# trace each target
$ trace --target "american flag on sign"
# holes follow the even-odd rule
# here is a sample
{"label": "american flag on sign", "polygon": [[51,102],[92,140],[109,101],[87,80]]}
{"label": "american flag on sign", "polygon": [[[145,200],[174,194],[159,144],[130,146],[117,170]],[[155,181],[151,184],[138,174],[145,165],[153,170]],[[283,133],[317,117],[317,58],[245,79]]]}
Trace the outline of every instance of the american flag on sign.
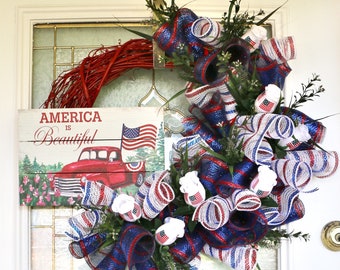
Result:
{"label": "american flag on sign", "polygon": [[156,145],[157,129],[157,127],[151,124],[148,124],[144,125],[134,128],[130,128],[124,125],[123,123],[122,135],[121,148],[127,150],[134,150],[143,147],[150,147],[154,149],[155,149]]}
{"label": "american flag on sign", "polygon": [[269,111],[271,111],[274,105],[274,103],[269,101],[269,100],[265,98],[261,103],[259,106],[262,110]]}
{"label": "american flag on sign", "polygon": [[158,243],[162,244],[166,242],[169,238],[165,233],[165,232],[166,231],[162,230],[156,234],[156,239]]}

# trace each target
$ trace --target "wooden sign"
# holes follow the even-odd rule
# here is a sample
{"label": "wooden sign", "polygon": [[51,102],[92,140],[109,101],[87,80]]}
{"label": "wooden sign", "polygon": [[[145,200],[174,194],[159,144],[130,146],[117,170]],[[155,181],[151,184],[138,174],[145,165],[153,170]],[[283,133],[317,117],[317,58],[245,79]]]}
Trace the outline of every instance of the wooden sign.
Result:
{"label": "wooden sign", "polygon": [[20,204],[30,206],[69,206],[80,202],[82,198],[82,189],[86,180],[93,181],[98,181],[112,188],[131,194],[135,193],[148,174],[155,171],[164,169],[164,145],[163,114],[159,108],[147,107],[135,107],[131,108],[96,108],[19,110],[19,182]]}

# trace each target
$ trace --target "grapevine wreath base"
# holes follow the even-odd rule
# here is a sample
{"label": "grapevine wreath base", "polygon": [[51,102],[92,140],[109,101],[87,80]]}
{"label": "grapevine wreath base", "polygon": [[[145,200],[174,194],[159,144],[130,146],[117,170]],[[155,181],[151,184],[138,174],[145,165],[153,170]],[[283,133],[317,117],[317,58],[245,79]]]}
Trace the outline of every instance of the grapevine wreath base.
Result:
{"label": "grapevine wreath base", "polygon": [[[184,93],[191,105],[189,109],[191,115],[183,120],[183,137],[173,144],[171,166],[168,170],[155,172],[148,176],[135,195],[120,194],[114,190],[97,182],[87,181],[83,190],[82,211],[69,219],[70,230],[66,233],[72,240],[68,249],[75,258],[84,258],[91,269],[163,269],[199,269],[200,254],[204,253],[218,259],[236,269],[255,269],[257,249],[274,233],[280,233],[280,226],[302,218],[305,211],[303,203],[298,196],[302,192],[316,192],[309,184],[312,178],[328,177],[336,171],[338,164],[337,152],[322,150],[319,146],[325,134],[325,128],[321,122],[314,120],[296,108],[325,90],[321,86],[317,88],[318,76],[314,76],[287,108],[282,105],[282,91],[286,77],[291,70],[287,62],[295,57],[295,45],[292,37],[266,39],[265,29],[255,24],[255,19],[246,13],[240,16],[237,1],[230,1],[229,11],[220,23],[204,17],[198,17],[191,9],[179,8],[173,4],[158,10],[147,0],[148,6],[160,14],[172,11],[168,21],[162,23],[153,37],[167,58],[167,67],[174,67],[185,70],[184,61],[189,60],[190,80]],[[50,94],[44,105],[45,108],[91,107],[103,85],[117,78],[127,70],[135,68],[153,69],[152,42],[145,39],[133,39],[121,45],[96,50],[81,62],[79,66],[61,75],[54,83]],[[226,37],[242,18],[249,18],[243,32]],[[236,16],[228,16],[235,9]]]}

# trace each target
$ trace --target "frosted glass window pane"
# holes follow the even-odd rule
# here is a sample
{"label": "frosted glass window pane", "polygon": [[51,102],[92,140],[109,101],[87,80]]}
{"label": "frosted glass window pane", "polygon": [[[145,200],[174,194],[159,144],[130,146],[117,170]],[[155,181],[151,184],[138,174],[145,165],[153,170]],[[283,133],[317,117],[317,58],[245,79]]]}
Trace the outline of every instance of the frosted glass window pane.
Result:
{"label": "frosted glass window pane", "polygon": [[32,247],[31,245],[32,259],[32,270],[52,269],[53,263],[53,245],[52,247],[53,239],[53,234],[51,228],[32,228],[31,233],[31,238]]}

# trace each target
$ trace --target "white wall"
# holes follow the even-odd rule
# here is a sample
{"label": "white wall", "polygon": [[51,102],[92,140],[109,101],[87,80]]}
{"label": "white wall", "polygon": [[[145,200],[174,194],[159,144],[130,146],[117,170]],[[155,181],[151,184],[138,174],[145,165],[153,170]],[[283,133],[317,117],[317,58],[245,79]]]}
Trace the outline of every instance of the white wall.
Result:
{"label": "white wall", "polygon": [[[17,192],[17,163],[16,118],[19,98],[18,94],[17,76],[19,68],[17,54],[20,50],[17,46],[18,35],[17,30],[17,8],[24,6],[37,6],[41,7],[55,5],[89,6],[114,5],[121,1],[103,0],[96,1],[82,0],[71,1],[67,0],[52,1],[44,0],[13,0],[0,2],[0,34],[1,38],[0,47],[1,54],[0,61],[0,98],[1,136],[0,149],[2,154],[0,163],[2,188],[0,192],[1,218],[0,224],[1,242],[2,248],[0,254],[0,269],[13,269],[24,270],[20,263],[21,254],[19,254],[20,248],[26,243],[21,243],[19,211]],[[340,5],[338,0],[309,1],[297,0],[292,0],[285,5],[285,15],[286,24],[283,28],[283,33],[295,35],[298,52],[298,58],[290,63],[293,71],[289,76],[287,83],[288,90],[300,89],[300,83],[305,82],[312,73],[320,74],[324,85],[327,90],[317,101],[304,107],[303,110],[312,117],[317,118],[340,111],[340,96],[338,92],[338,64],[340,57],[338,49],[340,41],[338,28],[340,24],[338,12]],[[318,180],[319,191],[315,194],[305,194],[301,195],[307,210],[306,217],[290,226],[296,230],[310,233],[312,237],[311,241],[307,243],[296,241],[290,247],[291,260],[289,270],[314,269],[325,269],[332,270],[339,269],[340,261],[339,253],[329,251],[322,246],[320,239],[320,233],[323,226],[331,220],[340,220],[339,199],[340,184],[338,171],[334,177],[328,179]],[[326,149],[340,151],[339,135],[340,131],[340,115],[323,121],[329,130],[323,145]],[[197,5],[205,6],[208,11],[212,4],[227,6],[228,0],[211,0],[208,7],[204,0],[198,0],[188,6],[194,10]],[[242,1],[244,8],[249,4],[276,7],[284,1],[257,1]],[[144,5],[142,0],[130,0],[129,4],[136,2],[136,6]],[[190,2],[181,0],[179,4]]]}

